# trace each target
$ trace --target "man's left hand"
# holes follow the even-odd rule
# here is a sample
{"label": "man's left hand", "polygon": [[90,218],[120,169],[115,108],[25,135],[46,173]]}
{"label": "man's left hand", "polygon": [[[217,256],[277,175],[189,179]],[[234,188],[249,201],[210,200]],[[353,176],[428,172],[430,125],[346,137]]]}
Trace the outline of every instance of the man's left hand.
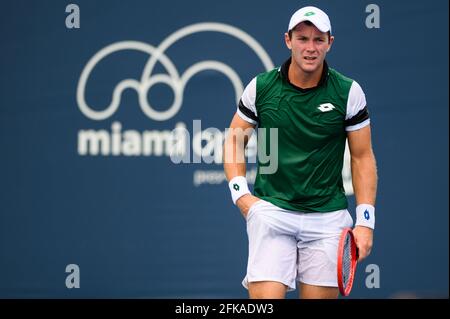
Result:
{"label": "man's left hand", "polygon": [[373,243],[373,230],[370,228],[363,226],[357,226],[353,229],[353,233],[355,238],[356,245],[358,249],[359,259],[358,257],[358,262],[362,261],[365,258],[370,254]]}

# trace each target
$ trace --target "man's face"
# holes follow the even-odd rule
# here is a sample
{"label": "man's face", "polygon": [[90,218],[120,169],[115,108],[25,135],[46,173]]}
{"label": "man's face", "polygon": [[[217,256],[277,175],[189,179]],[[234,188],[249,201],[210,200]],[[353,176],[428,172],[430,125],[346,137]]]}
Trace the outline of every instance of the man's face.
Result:
{"label": "man's face", "polygon": [[313,25],[306,25],[303,21],[293,29],[291,38],[290,39],[288,33],[285,34],[285,41],[287,46],[292,52],[292,59],[301,70],[306,73],[313,73],[320,68],[328,51],[333,43],[334,37],[330,36],[330,40],[328,34],[329,33],[324,33],[319,30]]}

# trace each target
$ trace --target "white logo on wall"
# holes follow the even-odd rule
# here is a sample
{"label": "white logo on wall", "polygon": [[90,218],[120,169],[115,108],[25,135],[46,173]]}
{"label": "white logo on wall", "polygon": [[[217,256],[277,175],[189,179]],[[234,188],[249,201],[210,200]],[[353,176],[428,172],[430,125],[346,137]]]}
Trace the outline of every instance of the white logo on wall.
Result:
{"label": "white logo on wall", "polygon": [[[79,109],[89,119],[99,121],[108,119],[118,110],[124,90],[131,89],[137,91],[139,104],[144,115],[154,121],[167,121],[176,115],[182,106],[184,93],[187,84],[192,77],[200,72],[207,70],[214,70],[223,74],[229,79],[233,87],[236,104],[243,91],[243,84],[237,72],[225,63],[213,60],[205,60],[194,64],[180,74],[174,64],[164,52],[182,38],[198,33],[207,32],[215,32],[227,34],[243,42],[254,52],[261,62],[266,71],[275,67],[266,51],[252,36],[233,26],[220,23],[197,23],[180,29],[169,36],[157,47],[142,42],[132,41],[123,41],[109,45],[99,51],[88,61],[81,74],[78,84],[76,97]],[[82,156],[169,156],[173,151],[182,157],[191,150],[182,147],[187,143],[178,143],[174,151],[174,142],[184,138],[191,138],[179,133],[187,132],[185,123],[179,122],[172,129],[163,131],[153,130],[140,132],[136,130],[122,130],[122,124],[116,121],[111,124],[111,130],[80,130],[78,134],[78,154]],[[128,78],[123,80],[116,85],[112,93],[112,98],[108,106],[101,110],[95,108],[86,101],[85,93],[89,78],[92,72],[101,61],[116,52],[128,50],[143,52],[150,55],[139,79]],[[202,130],[200,125],[200,131],[192,131],[192,146],[193,157],[201,157],[207,152],[214,152],[213,156],[216,164],[220,164],[222,156],[221,146],[225,132],[216,130],[220,134],[211,134],[209,129]],[[160,111],[153,108],[148,98],[148,92],[155,84],[164,84],[172,89],[174,97],[172,104],[166,110]],[[164,67],[166,73],[154,74],[154,69],[158,62]],[[251,145],[256,142],[252,138]]]}
{"label": "white logo on wall", "polygon": [[[237,72],[225,63],[214,60],[205,60],[194,64],[180,74],[172,61],[165,52],[174,44],[181,39],[194,34],[206,32],[214,32],[226,34],[242,42],[252,50],[262,64],[264,70],[269,70],[274,68],[271,58],[260,44],[251,36],[245,32],[231,25],[210,22],[193,24],[180,29],[167,37],[156,47],[146,43],[135,41],[124,41],[111,44],[97,52],[87,63],[82,72],[78,83],[76,97],[79,109],[88,118],[96,121],[107,120],[116,112],[121,104],[122,94],[127,88],[137,91],[139,105],[144,115],[155,121],[167,121],[176,115],[182,106],[185,88],[190,79],[195,75],[206,70],[213,70],[221,73],[227,77],[232,85],[236,105],[243,91],[243,84]],[[200,163],[195,159],[213,158],[214,164],[222,164],[222,143],[225,136],[225,132],[216,128],[201,129],[201,121],[193,121],[193,131],[189,132],[185,123],[180,121],[172,128],[165,130],[150,130],[140,131],[132,129],[123,130],[120,121],[114,121],[111,125],[111,130],[102,129],[98,130],[88,129],[78,130],[78,154],[82,156],[165,156],[169,157],[174,153],[183,158],[192,154],[193,162]],[[85,94],[90,75],[98,64],[112,54],[124,50],[142,52],[148,54],[149,58],[146,63],[139,79],[129,78],[120,81],[114,88],[109,105],[100,110],[87,102]],[[164,84],[172,89],[174,97],[172,104],[165,110],[161,111],[154,108],[148,99],[148,92],[155,84]],[[194,174],[194,185],[198,186],[202,184],[219,184],[226,180],[222,170],[210,171],[196,170]],[[251,152],[257,152],[256,139],[254,135],[248,144],[247,155],[252,156]],[[154,73],[155,66],[159,63],[165,68],[165,73]],[[254,179],[256,174],[255,170],[249,170],[250,180]]]}

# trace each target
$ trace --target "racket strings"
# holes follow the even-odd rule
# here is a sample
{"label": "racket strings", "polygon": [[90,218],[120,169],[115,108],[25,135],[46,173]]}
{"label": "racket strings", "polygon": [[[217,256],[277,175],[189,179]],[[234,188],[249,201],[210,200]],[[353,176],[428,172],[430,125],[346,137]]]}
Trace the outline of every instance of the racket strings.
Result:
{"label": "racket strings", "polygon": [[351,276],[352,262],[351,241],[351,236],[347,235],[345,239],[344,249],[343,253],[342,268],[342,276],[345,288],[348,284]]}

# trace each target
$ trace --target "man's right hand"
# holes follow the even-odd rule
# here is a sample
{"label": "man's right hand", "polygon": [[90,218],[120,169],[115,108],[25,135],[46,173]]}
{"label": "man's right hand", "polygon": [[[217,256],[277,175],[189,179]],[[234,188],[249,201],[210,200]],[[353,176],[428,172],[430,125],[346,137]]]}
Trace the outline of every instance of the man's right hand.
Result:
{"label": "man's right hand", "polygon": [[236,201],[236,204],[240,210],[242,214],[246,219],[247,217],[248,212],[250,208],[250,207],[258,201],[262,200],[261,199],[257,197],[250,194],[246,194],[242,196]]}

